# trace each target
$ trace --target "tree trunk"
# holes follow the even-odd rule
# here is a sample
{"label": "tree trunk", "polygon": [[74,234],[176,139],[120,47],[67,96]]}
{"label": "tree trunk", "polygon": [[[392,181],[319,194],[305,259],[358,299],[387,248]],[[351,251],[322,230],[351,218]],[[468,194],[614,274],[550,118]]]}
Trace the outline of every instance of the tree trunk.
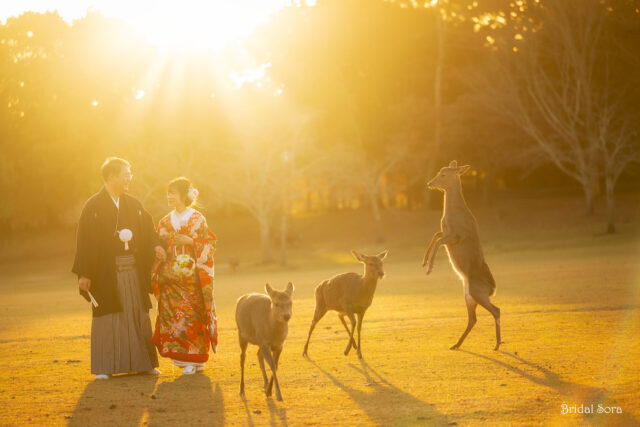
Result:
{"label": "tree trunk", "polygon": [[615,233],[614,215],[615,203],[615,197],[614,192],[616,179],[613,175],[607,174],[605,181],[606,203],[607,231],[606,229],[606,234],[611,234]]}
{"label": "tree trunk", "polygon": [[[436,24],[437,50],[435,62],[434,89],[434,128],[433,143],[430,149],[430,154],[426,169],[426,178],[431,179],[435,173],[438,156],[440,150],[442,121],[441,112],[442,72],[443,74],[444,51],[445,27],[440,9],[438,8],[436,12]],[[434,192],[427,191],[425,195],[424,202],[426,209],[430,209],[433,202]]]}
{"label": "tree trunk", "polygon": [[380,223],[381,219],[380,208],[378,198],[378,194],[376,193],[369,193],[369,196],[373,214],[375,220],[377,224]]}
{"label": "tree trunk", "polygon": [[482,196],[483,202],[486,207],[493,207],[494,198],[495,182],[495,178],[493,173],[491,170],[487,170],[482,180]]}
{"label": "tree trunk", "polygon": [[590,188],[590,202],[587,203],[587,214],[592,216],[595,212],[595,200],[601,196],[601,190],[600,177],[597,172],[591,172],[588,177],[589,181],[588,184]]}
{"label": "tree trunk", "polygon": [[377,243],[381,243],[385,241],[382,231],[381,214],[380,209],[379,198],[377,192],[375,193],[370,193],[369,197],[375,222],[375,231],[376,235],[375,240]]}
{"label": "tree trunk", "polygon": [[268,218],[259,218],[260,235],[261,239],[262,253],[262,262],[266,264],[273,262],[273,257],[271,245],[271,223]]}
{"label": "tree trunk", "polygon": [[586,213],[587,215],[592,216],[594,213],[594,197],[593,190],[592,186],[588,183],[583,183],[583,189],[585,201],[585,205]]}
{"label": "tree trunk", "polygon": [[287,228],[288,224],[287,217],[287,210],[284,208],[281,216],[280,235],[280,262],[283,266],[287,264]]}

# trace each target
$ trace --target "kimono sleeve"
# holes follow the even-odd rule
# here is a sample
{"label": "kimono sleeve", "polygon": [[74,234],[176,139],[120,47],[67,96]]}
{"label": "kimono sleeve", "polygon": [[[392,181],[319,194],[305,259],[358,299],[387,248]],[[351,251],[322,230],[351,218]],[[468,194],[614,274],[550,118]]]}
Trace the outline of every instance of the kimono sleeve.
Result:
{"label": "kimono sleeve", "polygon": [[214,260],[213,256],[215,252],[216,237],[209,228],[204,217],[202,215],[194,230],[194,241],[196,256],[197,256],[196,265],[199,277],[200,283],[203,289],[203,294],[205,294],[205,304],[209,307],[212,293],[214,272]]}
{"label": "kimono sleeve", "polygon": [[154,225],[152,217],[150,213],[143,207],[142,210],[142,216],[143,226],[145,230],[145,233],[148,237],[148,241],[152,249],[157,246],[162,246],[162,242]]}
{"label": "kimono sleeve", "polygon": [[[167,261],[161,261],[157,260],[153,265],[151,271],[151,276],[150,285],[153,293],[157,298],[160,293],[160,283],[162,279],[163,271],[167,269]],[[165,225],[164,218],[159,223],[157,228],[158,244],[162,246],[166,249],[168,248],[170,238],[170,234]]]}
{"label": "kimono sleeve", "polygon": [[86,203],[81,213],[78,225],[76,250],[74,263],[71,271],[79,277],[86,277],[94,280],[92,268],[92,247],[91,243],[92,239],[92,221],[94,212]]}

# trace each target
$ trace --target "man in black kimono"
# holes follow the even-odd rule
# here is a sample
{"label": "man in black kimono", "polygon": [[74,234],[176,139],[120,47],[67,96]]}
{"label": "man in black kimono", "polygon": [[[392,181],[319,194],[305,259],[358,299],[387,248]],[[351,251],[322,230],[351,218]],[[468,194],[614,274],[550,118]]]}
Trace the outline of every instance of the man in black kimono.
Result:
{"label": "man in black kimono", "polygon": [[130,164],[125,160],[113,157],[107,159],[102,167],[104,186],[100,192],[92,196],[85,204],[80,217],[77,234],[77,248],[72,271],[77,275],[80,293],[88,300],[94,298],[91,337],[91,372],[96,375],[96,379],[107,379],[113,374],[139,372],[158,374],[158,360],[155,348],[151,341],[152,331],[148,311],[151,307],[150,292],[150,270],[155,256],[162,260],[166,257],[150,216],[139,201],[126,193],[132,178]]}

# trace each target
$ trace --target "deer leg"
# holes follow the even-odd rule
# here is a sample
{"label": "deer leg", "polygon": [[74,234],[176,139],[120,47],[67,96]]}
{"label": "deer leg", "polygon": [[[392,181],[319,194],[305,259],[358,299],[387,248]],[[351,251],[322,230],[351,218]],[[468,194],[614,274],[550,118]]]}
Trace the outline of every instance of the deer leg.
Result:
{"label": "deer leg", "polygon": [[426,274],[430,274],[433,268],[435,257],[441,244],[439,240],[435,245],[435,246],[431,255],[429,259],[428,266]]}
{"label": "deer leg", "polygon": [[322,317],[326,314],[327,310],[324,306],[324,304],[319,302],[316,296],[316,305],[314,315],[309,331],[307,340],[305,344],[303,352],[303,356],[307,356],[308,347],[311,335],[316,325]]}
{"label": "deer leg", "polygon": [[[270,349],[268,345],[262,345],[261,347],[263,355],[271,370],[273,375],[273,379],[275,384],[276,397],[278,401],[283,401],[277,377],[276,370],[276,366]],[[269,396],[267,393],[267,397]]]}
{"label": "deer leg", "polygon": [[[277,371],[280,355],[282,351],[282,347],[278,348],[272,349],[272,351],[274,355],[276,369]],[[271,394],[273,383],[273,377],[274,379],[273,375],[270,379],[268,386],[268,395],[272,395]]]}
{"label": "deer leg", "polygon": [[241,351],[240,359],[241,369],[241,375],[240,392],[240,396],[244,397],[245,396],[244,389],[244,366],[246,355],[246,351],[248,343],[245,339],[244,341],[241,337],[239,339]]}
{"label": "deer leg", "polygon": [[493,350],[498,350],[501,343],[502,343],[501,338],[500,323],[500,309],[496,306],[492,304],[490,300],[488,295],[481,294],[483,295],[473,295],[473,297],[479,305],[480,305],[490,312],[494,318],[496,330],[496,345]]}
{"label": "deer leg", "polygon": [[[358,342],[357,350],[358,358],[362,360],[361,343],[361,330],[364,314],[364,312],[357,314],[357,322]],[[355,349],[355,344],[354,347]]]}
{"label": "deer leg", "polygon": [[353,343],[355,342],[354,339],[354,334],[356,327],[356,320],[354,314],[350,311],[346,313],[346,314],[350,321],[352,326],[350,331],[349,338],[349,342],[344,352],[344,354],[346,357],[349,353]]}
{"label": "deer leg", "polygon": [[[338,316],[340,320],[348,334],[350,333],[350,332],[345,320],[344,319],[344,314],[339,314]],[[355,340],[353,341],[352,342],[352,346],[357,349],[360,346],[356,346]]]}
{"label": "deer leg", "polygon": [[467,326],[465,330],[457,342],[449,349],[453,350],[458,349],[465,339],[468,334],[475,325],[477,320],[476,315],[476,310],[477,304],[471,295],[465,293],[465,300],[467,308],[468,314],[468,322]]}
{"label": "deer leg", "polygon": [[[264,361],[264,355],[261,348],[259,348],[257,354],[260,367],[262,373],[265,392],[266,392],[268,383],[268,379],[266,373]],[[268,392],[267,396],[271,395]]]}
{"label": "deer leg", "polygon": [[440,232],[435,233],[425,253],[423,260],[422,266],[425,267],[429,258],[430,253],[434,246],[436,242],[442,235],[442,231],[438,231]]}
{"label": "deer leg", "polygon": [[435,243],[433,251],[430,256],[429,261],[429,265],[426,274],[428,275],[432,271],[434,262],[435,261],[435,257],[441,245],[452,243],[457,243],[458,239],[457,235],[449,234],[450,235],[443,236]]}

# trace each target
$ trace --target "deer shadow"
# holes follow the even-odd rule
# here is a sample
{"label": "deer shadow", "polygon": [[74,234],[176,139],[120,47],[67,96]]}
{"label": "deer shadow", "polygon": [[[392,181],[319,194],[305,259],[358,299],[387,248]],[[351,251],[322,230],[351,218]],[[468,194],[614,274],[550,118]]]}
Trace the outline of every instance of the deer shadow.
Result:
{"label": "deer shadow", "polygon": [[[270,426],[276,426],[281,425],[284,427],[288,427],[288,423],[286,409],[284,406],[278,406],[271,397],[267,397],[266,402],[270,412]],[[247,419],[246,423],[249,427],[253,427],[255,425],[253,420],[251,407],[250,409],[249,405],[248,400],[245,395],[242,399],[244,406]]]}
{"label": "deer shadow", "polygon": [[[358,406],[371,420],[380,425],[399,424],[414,424],[421,421],[430,425],[445,425],[449,424],[446,416],[438,411],[434,405],[423,401],[393,385],[367,364],[363,359],[359,359],[360,367],[350,363],[349,366],[364,376],[371,391],[363,391],[348,386],[326,371],[314,361],[307,358],[314,366],[338,387],[349,395]],[[402,409],[406,413],[398,419],[397,409]]]}
{"label": "deer shadow", "polygon": [[70,426],[82,426],[99,424],[104,425],[138,425],[149,405],[150,397],[159,378],[154,375],[124,375],[114,377],[108,380],[94,380],[88,384],[77,402],[68,424]]}
{"label": "deer shadow", "polygon": [[245,410],[246,415],[247,417],[247,421],[246,425],[250,427],[254,427],[255,423],[254,425],[253,419],[251,414],[251,410],[248,405],[248,402],[246,398],[242,398]]}
{"label": "deer shadow", "polygon": [[191,426],[196,425],[219,426],[225,425],[223,392],[217,382],[214,388],[209,377],[203,374],[195,374],[193,375],[181,375],[173,381],[160,383],[154,393],[155,398],[149,408],[149,426],[158,425],[170,425],[179,424]]}
{"label": "deer shadow", "polygon": [[288,427],[286,408],[283,406],[277,406],[273,399],[267,398],[267,404],[269,408],[270,412],[270,422],[271,426],[276,426],[279,424],[284,427]]}
{"label": "deer shadow", "polygon": [[[520,363],[530,367],[540,372],[542,376],[533,375],[516,366],[494,358],[469,351],[460,349],[459,351],[494,363],[534,383],[554,390],[563,396],[571,398],[579,404],[589,405],[593,404],[595,408],[599,404],[607,405],[610,400],[609,394],[605,389],[601,388],[577,383],[573,383],[562,379],[558,374],[542,366],[526,360],[515,354],[501,350],[500,353],[509,357]],[[624,414],[584,414],[583,418],[591,423],[602,424],[608,424],[612,422],[624,425],[640,425],[640,420],[636,419],[632,414],[622,412]]]}

